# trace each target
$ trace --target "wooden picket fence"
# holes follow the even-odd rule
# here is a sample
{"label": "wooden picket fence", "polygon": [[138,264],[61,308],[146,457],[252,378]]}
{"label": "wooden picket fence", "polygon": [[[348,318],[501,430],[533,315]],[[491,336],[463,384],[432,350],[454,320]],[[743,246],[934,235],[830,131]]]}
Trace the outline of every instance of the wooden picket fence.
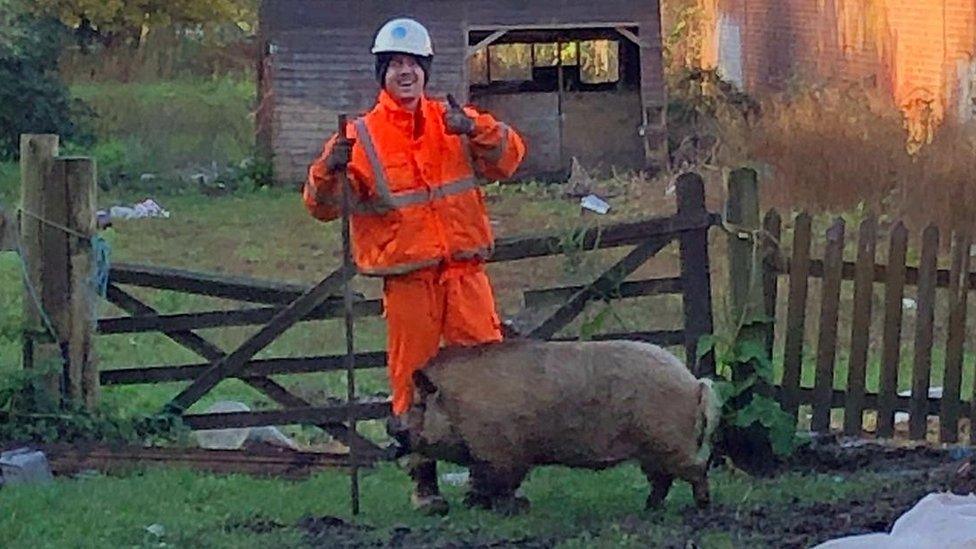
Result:
{"label": "wooden picket fence", "polygon": [[[926,227],[917,240],[918,248],[910,247],[910,232],[901,221],[888,225],[886,249],[878,219],[870,215],[858,225],[856,238],[848,238],[845,221],[836,218],[823,233],[822,256],[814,257],[814,245],[818,243],[812,216],[800,212],[792,221],[791,242],[767,247],[764,291],[768,312],[778,318],[776,338],[782,351],[782,379],[776,394],[786,410],[797,417],[802,404],[810,406],[810,429],[815,432],[842,430],[845,435],[871,435],[888,438],[896,435],[895,412],[909,413],[907,437],[914,440],[930,439],[952,444],[960,440],[960,419],[974,420],[973,390],[962,391],[966,335],[967,299],[969,291],[976,288],[976,273],[969,271],[971,238],[964,234],[953,234],[948,269],[939,269],[940,231],[935,225]],[[938,324],[946,326],[942,395],[930,395],[937,332],[936,311],[946,311]],[[843,329],[850,331],[846,379],[834,381],[840,365],[838,355]],[[775,243],[781,239],[781,217],[772,210],[764,218],[764,230]],[[899,370],[904,358],[911,358],[910,397],[899,393]],[[869,356],[879,360],[875,391],[868,391]],[[775,309],[780,278],[786,287],[785,315]],[[906,290],[915,292],[907,302],[914,317],[913,333],[907,333]],[[819,280],[819,312],[810,314],[817,304],[811,298],[811,280]],[[843,423],[831,425],[832,411],[843,410]],[[811,342],[808,325],[816,317],[816,343]],[[938,433],[929,433],[929,420],[938,417]],[[845,248],[856,249],[854,260],[845,260]],[[918,263],[910,265],[911,249],[919,252]],[[849,302],[849,322],[845,322],[841,313]],[[813,360],[804,360],[808,348],[814,347]],[[873,427],[865,416],[865,411],[876,415]],[[810,378],[812,368],[813,385],[801,381]],[[910,339],[912,356],[905,349]],[[880,309],[874,302],[883,300]]]}

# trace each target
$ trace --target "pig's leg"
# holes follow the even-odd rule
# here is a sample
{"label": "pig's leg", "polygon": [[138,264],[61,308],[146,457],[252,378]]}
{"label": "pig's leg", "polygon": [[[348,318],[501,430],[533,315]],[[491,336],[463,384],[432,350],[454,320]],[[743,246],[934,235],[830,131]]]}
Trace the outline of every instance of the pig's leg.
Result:
{"label": "pig's leg", "polygon": [[471,466],[471,488],[465,500],[466,504],[473,507],[489,508],[507,515],[516,514],[527,509],[529,504],[528,500],[515,494],[528,472],[525,468],[498,468],[483,464]]}
{"label": "pig's leg", "polygon": [[440,495],[436,469],[436,461],[429,459],[418,454],[412,454],[409,459],[408,468],[410,476],[415,483],[415,487],[411,497],[412,504],[416,510],[428,515],[445,515],[449,509],[447,501]]}
{"label": "pig's leg", "polygon": [[492,489],[493,483],[490,478],[490,470],[487,465],[481,464],[474,464],[469,467],[470,483],[468,492],[464,500],[465,505],[470,508],[473,507],[485,509],[490,509],[492,501]]}
{"label": "pig's leg", "polygon": [[660,507],[666,498],[674,481],[674,476],[663,472],[658,467],[647,464],[642,464],[642,468],[648,480],[650,491],[646,500],[645,509],[655,509]]}
{"label": "pig's leg", "polygon": [[710,502],[710,492],[706,468],[701,468],[690,480],[692,488],[694,501],[699,509],[703,509],[707,508]]}

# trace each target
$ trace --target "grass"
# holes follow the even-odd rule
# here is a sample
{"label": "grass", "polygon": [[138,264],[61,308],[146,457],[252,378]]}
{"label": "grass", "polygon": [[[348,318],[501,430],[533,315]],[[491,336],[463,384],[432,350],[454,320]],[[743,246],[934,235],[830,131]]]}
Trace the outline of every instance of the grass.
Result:
{"label": "grass", "polygon": [[92,155],[97,161],[99,180],[103,187],[121,191],[136,189],[158,193],[187,186],[192,176],[201,173],[211,177],[253,156],[254,144],[252,108],[255,100],[254,84],[246,78],[224,77],[215,79],[190,79],[145,83],[121,83],[117,82],[76,84],[71,87],[72,96],[82,101],[91,108],[93,116],[82,124],[96,138],[93,146],[64,145],[68,153]]}
{"label": "grass", "polygon": [[[261,534],[233,527],[258,518],[292,526],[305,515],[349,517],[347,477],[339,472],[324,472],[304,481],[262,480],[239,476],[214,477],[181,470],[151,470],[124,477],[101,477],[62,481],[46,487],[15,487],[0,492],[0,505],[8,511],[0,515],[0,547],[52,547],[159,546],[160,541],[174,547],[292,547],[300,544],[300,533],[290,527]],[[375,528],[375,536],[387,540],[391,528],[401,524],[415,529],[439,526],[459,537],[476,528],[484,537],[517,538],[526,535],[561,538],[564,547],[645,546],[674,541],[681,535],[682,516],[691,504],[690,488],[680,482],[672,492],[664,510],[648,515],[641,511],[647,485],[637,467],[625,466],[601,472],[579,472],[557,467],[536,469],[524,486],[525,495],[533,502],[532,512],[509,520],[486,512],[466,510],[460,503],[462,488],[445,485],[445,493],[454,508],[447,519],[421,518],[408,507],[408,477],[391,464],[364,473],[361,483],[363,513],[357,521]],[[831,475],[789,474],[770,481],[750,479],[719,470],[713,477],[714,504],[745,510],[760,502],[769,505],[795,505],[811,502],[830,502],[880,490],[886,480],[878,474],[857,474],[843,479]],[[743,546],[724,531],[695,532],[700,547]],[[637,535],[620,526],[633,515],[646,517],[652,528]],[[164,534],[157,537],[145,529],[154,524],[162,525]],[[58,517],[58,520],[37,520],[41,517]]]}

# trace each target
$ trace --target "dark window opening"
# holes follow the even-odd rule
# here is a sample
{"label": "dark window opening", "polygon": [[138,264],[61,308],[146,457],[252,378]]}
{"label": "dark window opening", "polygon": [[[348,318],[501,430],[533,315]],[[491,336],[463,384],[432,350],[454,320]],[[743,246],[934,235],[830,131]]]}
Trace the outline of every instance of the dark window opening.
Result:
{"label": "dark window opening", "polygon": [[[476,52],[469,60],[469,83],[473,95],[526,92],[551,92],[559,90],[561,81],[563,91],[632,91],[640,88],[640,54],[638,46],[612,29],[580,29],[572,31],[511,31],[496,42]],[[490,34],[486,31],[470,33],[469,42],[473,46]]]}

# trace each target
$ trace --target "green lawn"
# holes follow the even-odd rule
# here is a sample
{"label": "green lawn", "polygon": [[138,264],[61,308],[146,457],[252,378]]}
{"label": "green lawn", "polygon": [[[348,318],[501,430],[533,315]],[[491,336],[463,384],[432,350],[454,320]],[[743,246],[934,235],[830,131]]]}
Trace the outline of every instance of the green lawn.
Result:
{"label": "green lawn", "polygon": [[[293,528],[281,528],[262,534],[234,526],[263,519],[292,527],[303,515],[349,517],[347,477],[339,473],[325,472],[305,481],[262,480],[239,476],[217,477],[178,470],[155,470],[120,478],[101,477],[61,481],[52,486],[0,490],[0,530],[0,546],[13,548],[70,547],[159,547],[161,542],[171,547],[300,547],[301,533]],[[377,528],[371,535],[387,540],[390,529],[400,524],[414,529],[435,528],[445,541],[467,536],[474,530],[490,538],[517,538],[525,535],[562,540],[563,547],[648,547],[690,538],[700,541],[700,547],[761,547],[723,528],[692,532],[682,527],[683,516],[693,511],[688,486],[677,483],[664,510],[649,514],[641,511],[647,484],[637,468],[628,466],[597,473],[554,468],[536,469],[523,488],[534,505],[528,514],[508,519],[483,511],[470,511],[461,506],[462,488],[445,486],[445,492],[453,507],[447,519],[425,518],[412,513],[407,500],[409,487],[406,475],[391,465],[385,465],[361,478],[362,514],[356,521]],[[798,507],[808,503],[837,501],[880,490],[886,480],[880,475],[866,473],[844,478],[831,475],[791,474],[772,480],[754,480],[719,470],[713,477],[713,502],[731,514],[738,510],[746,512],[756,504]],[[164,527],[160,537],[145,530],[154,523]],[[624,526],[640,520],[639,534]]]}

